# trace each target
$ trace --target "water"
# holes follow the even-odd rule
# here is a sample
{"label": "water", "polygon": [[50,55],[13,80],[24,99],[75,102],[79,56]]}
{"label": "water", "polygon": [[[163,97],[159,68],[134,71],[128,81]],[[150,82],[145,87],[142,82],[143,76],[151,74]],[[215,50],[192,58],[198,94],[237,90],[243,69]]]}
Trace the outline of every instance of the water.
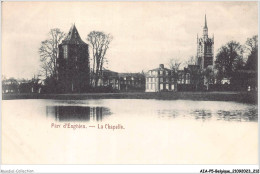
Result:
{"label": "water", "polygon": [[232,102],[210,101],[168,100],[146,100],[124,99],[105,99],[101,100],[2,100],[2,146],[3,150],[2,159],[4,164],[255,164],[259,161],[257,157],[258,151],[258,114],[257,105]]}

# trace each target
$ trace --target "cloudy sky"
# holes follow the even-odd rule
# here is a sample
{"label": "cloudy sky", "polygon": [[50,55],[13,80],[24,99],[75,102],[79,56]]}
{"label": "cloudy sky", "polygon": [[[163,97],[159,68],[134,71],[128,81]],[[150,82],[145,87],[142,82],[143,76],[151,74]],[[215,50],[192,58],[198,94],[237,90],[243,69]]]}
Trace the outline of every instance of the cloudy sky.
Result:
{"label": "cloudy sky", "polygon": [[215,54],[220,46],[231,40],[235,40],[244,45],[246,39],[258,33],[258,13],[257,2],[2,2],[2,74],[8,77],[23,78],[30,78],[39,70],[39,56],[38,51],[41,41],[47,39],[49,30],[53,28],[58,28],[67,33],[74,22],[81,36],[82,40],[86,41],[87,34],[94,30],[102,31],[112,34],[114,38],[106,57],[110,60],[107,67],[112,70],[120,72],[138,72],[155,68],[161,63],[168,64],[170,58],[178,57],[185,61],[189,57],[196,54],[196,43],[197,33],[201,36],[204,23],[204,15],[207,14],[207,20],[209,31],[209,37],[214,34],[215,42]]}

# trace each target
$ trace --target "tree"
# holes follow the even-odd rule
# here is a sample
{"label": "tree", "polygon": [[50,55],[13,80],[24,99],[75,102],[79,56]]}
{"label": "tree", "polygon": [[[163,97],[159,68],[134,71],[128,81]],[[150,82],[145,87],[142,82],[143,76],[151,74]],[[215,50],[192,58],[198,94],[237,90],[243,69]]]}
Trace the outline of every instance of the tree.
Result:
{"label": "tree", "polygon": [[258,63],[257,61],[258,57],[258,35],[253,36],[252,38],[248,38],[245,44],[245,47],[248,52],[248,58],[246,64],[246,69],[251,70],[257,71],[257,67]]}
{"label": "tree", "polygon": [[209,84],[212,84],[214,81],[214,72],[212,68],[208,67],[205,69],[204,69],[202,73],[204,77],[206,86],[207,88],[208,91],[209,89]]}
{"label": "tree", "polygon": [[198,87],[202,85],[203,81],[203,72],[200,68],[196,67],[190,67],[189,70],[190,74],[191,84],[194,84],[195,85],[195,89],[197,90],[199,89]]}
{"label": "tree", "polygon": [[40,72],[45,75],[46,79],[48,77],[52,77],[56,79],[57,75],[57,68],[58,50],[58,46],[64,38],[65,37],[65,33],[60,30],[61,29],[55,28],[53,29],[51,29],[48,35],[49,35],[49,38],[41,42],[41,47],[40,45],[39,52],[40,56],[41,68]]}
{"label": "tree", "polygon": [[168,61],[170,62],[168,63],[171,70],[178,71],[180,67],[181,63],[182,64],[180,60],[176,58],[172,58]]}
{"label": "tree", "polygon": [[230,41],[225,45],[220,48],[216,56],[215,66],[218,72],[217,76],[218,80],[220,80],[224,77],[231,77],[234,71],[240,69],[238,68],[242,68],[244,63],[243,58],[243,49],[239,42],[234,41]]}
{"label": "tree", "polygon": [[175,90],[178,90],[178,83],[177,83],[179,76],[178,71],[180,67],[181,63],[182,64],[180,60],[177,58],[172,58],[169,60],[169,64],[168,62],[170,69],[171,69],[173,74],[172,74],[174,78]]}
{"label": "tree", "polygon": [[184,62],[186,63],[185,64],[186,66],[191,65],[195,65],[195,60],[194,56],[190,56],[188,60]]}
{"label": "tree", "polygon": [[92,48],[92,59],[91,78],[91,84],[94,84],[95,88],[102,73],[104,62],[105,64],[105,56],[109,47],[109,45],[111,42],[113,38],[110,34],[106,34],[103,32],[97,31],[93,31],[88,34],[87,40]]}

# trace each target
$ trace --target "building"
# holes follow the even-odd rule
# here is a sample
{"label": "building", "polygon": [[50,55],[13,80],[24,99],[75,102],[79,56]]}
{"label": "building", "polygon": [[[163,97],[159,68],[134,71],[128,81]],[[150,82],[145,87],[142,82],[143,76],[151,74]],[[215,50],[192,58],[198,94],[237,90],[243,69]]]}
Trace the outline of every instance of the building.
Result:
{"label": "building", "polygon": [[198,89],[202,82],[203,78],[201,72],[200,66],[198,65],[189,65],[182,70],[172,70],[165,68],[163,64],[160,64],[159,68],[154,69],[150,70],[146,74],[146,87],[145,92],[150,92],[171,91],[193,91],[198,90]]}
{"label": "building", "polygon": [[115,90],[122,91],[126,91],[124,92],[131,91],[144,91],[145,87],[145,78],[143,74],[139,73],[120,73],[105,69],[103,70],[102,71],[102,76],[99,80],[98,82],[98,86],[101,86],[110,87]]}
{"label": "building", "polygon": [[73,92],[79,93],[88,91],[90,84],[90,76],[89,59],[89,55],[88,44],[82,41],[80,36],[76,28],[75,23],[70,29],[70,30],[67,36],[62,42],[59,46],[59,54],[57,62],[58,72],[58,82],[59,92],[64,93],[75,93]]}
{"label": "building", "polygon": [[164,67],[164,64],[160,64],[158,68],[150,70],[148,72],[146,75],[146,87],[145,92],[152,92],[169,91],[174,91],[175,87],[175,83],[174,72],[171,70]]}
{"label": "building", "polygon": [[107,69],[103,69],[101,73],[101,77],[98,81],[97,87],[98,86],[112,87],[112,89],[119,89],[119,78],[118,73]]}
{"label": "building", "polygon": [[139,73],[119,73],[119,90],[122,91],[126,91],[124,92],[131,91],[144,91],[145,89],[145,76],[143,74]]}
{"label": "building", "polygon": [[2,80],[2,93],[15,93],[19,92],[19,84],[17,80],[13,78],[9,78],[11,79],[6,79]]}
{"label": "building", "polygon": [[208,31],[206,15],[205,16],[205,22],[203,30],[203,34],[202,37],[199,38],[197,34],[197,50],[196,65],[199,65],[201,69],[205,69],[209,66],[213,66],[214,48],[214,35],[212,38],[208,37]]}

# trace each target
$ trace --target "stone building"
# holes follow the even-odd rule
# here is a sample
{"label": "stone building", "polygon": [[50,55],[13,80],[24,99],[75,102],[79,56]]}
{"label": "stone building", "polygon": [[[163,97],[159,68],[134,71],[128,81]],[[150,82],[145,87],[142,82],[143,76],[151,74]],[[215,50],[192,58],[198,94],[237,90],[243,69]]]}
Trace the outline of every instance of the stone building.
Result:
{"label": "stone building", "polygon": [[82,41],[80,36],[74,24],[70,29],[70,30],[67,36],[62,42],[59,46],[59,54],[57,62],[58,72],[58,80],[59,92],[64,93],[76,93],[87,92],[89,88],[90,84],[90,76],[89,59],[89,55],[88,44]]}
{"label": "stone building", "polygon": [[197,35],[197,50],[196,65],[199,65],[201,69],[204,69],[208,67],[209,66],[213,66],[214,48],[214,35],[212,38],[208,37],[208,31],[206,15],[205,16],[205,22],[203,30],[203,36],[199,38]]}
{"label": "stone building", "polygon": [[98,81],[97,87],[98,86],[103,86],[107,87],[109,86],[113,88],[114,89],[119,89],[119,78],[118,73],[107,69],[103,69],[101,73],[101,77]]}
{"label": "stone building", "polygon": [[188,67],[183,68],[185,69],[174,71],[176,70],[172,70],[165,68],[163,64],[160,64],[159,68],[154,69],[150,70],[146,74],[146,87],[145,92],[150,92],[171,91],[191,91],[196,90],[198,85],[199,86],[202,82],[203,77],[202,79],[200,68],[198,65],[188,65]]}
{"label": "stone building", "polygon": [[145,89],[145,76],[143,74],[139,73],[119,73],[119,90],[124,91],[144,91]]}
{"label": "stone building", "polygon": [[175,80],[173,71],[164,67],[164,64],[160,64],[158,68],[150,70],[148,72],[146,75],[146,87],[145,92],[152,92],[169,91],[173,91],[175,88],[174,80],[175,82]]}
{"label": "stone building", "polygon": [[127,92],[128,91],[144,91],[145,87],[145,78],[143,74],[139,73],[120,73],[105,69],[102,71],[102,75],[98,82],[98,86],[102,86],[111,87],[115,90],[123,91]]}

